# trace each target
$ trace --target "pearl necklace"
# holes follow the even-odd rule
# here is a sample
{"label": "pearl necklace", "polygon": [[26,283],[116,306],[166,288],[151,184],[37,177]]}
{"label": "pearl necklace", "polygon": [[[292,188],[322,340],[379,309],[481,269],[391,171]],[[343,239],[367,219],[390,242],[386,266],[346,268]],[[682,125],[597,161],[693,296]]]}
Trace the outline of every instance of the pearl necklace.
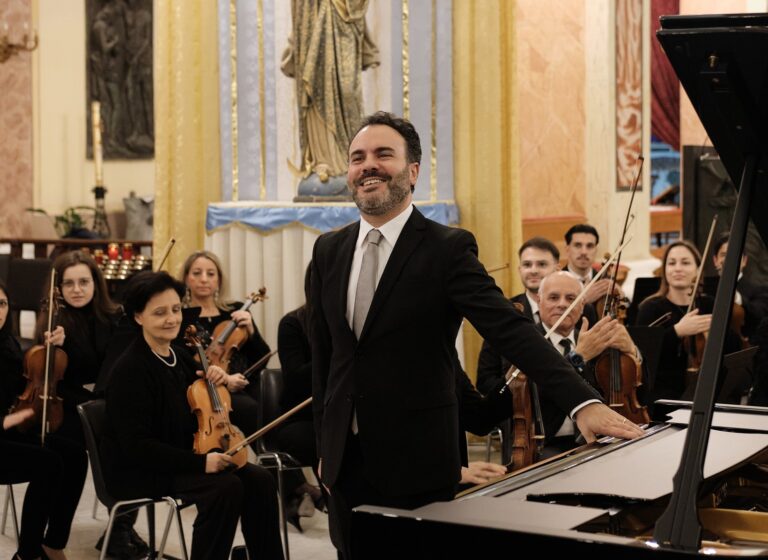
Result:
{"label": "pearl necklace", "polygon": [[172,358],[172,362],[170,362],[164,357],[158,354],[155,350],[151,348],[152,353],[165,365],[172,368],[176,366],[177,358],[173,348],[169,348]]}

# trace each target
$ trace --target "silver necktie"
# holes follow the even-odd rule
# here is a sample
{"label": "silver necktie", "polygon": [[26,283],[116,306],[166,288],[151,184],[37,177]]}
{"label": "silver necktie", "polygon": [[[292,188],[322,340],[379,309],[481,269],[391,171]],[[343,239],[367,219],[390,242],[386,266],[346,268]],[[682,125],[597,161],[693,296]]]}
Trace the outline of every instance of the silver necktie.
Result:
{"label": "silver necktie", "polygon": [[372,229],[368,233],[365,240],[367,244],[365,250],[363,257],[355,295],[353,318],[353,331],[359,340],[375,292],[378,269],[378,245],[381,241],[382,235],[380,231],[376,229]]}

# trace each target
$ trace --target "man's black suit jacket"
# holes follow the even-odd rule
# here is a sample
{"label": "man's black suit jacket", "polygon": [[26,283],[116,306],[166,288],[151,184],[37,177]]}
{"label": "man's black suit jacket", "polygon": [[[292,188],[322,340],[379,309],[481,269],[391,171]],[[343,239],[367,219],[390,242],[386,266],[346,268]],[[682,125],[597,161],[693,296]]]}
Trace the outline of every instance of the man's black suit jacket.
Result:
{"label": "man's black suit jacket", "polygon": [[455,340],[463,316],[506,357],[518,364],[556,399],[559,407],[568,410],[597,395],[523,315],[516,312],[477,259],[477,245],[470,232],[433,223],[415,209],[403,228],[381,277],[358,342],[346,319],[347,293],[351,265],[360,223],[320,236],[313,250],[311,307],[312,313],[313,405],[323,481],[332,488],[339,476],[353,411],[357,412],[359,443],[366,467],[362,475],[384,495],[413,495],[452,487],[460,478],[459,430],[454,367]]}

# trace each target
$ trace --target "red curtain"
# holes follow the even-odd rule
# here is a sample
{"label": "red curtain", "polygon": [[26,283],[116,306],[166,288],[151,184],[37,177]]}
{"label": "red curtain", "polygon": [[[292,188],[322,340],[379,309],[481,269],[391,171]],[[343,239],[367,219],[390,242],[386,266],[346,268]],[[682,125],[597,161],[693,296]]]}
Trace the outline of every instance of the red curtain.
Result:
{"label": "red curtain", "polygon": [[651,0],[651,80],[652,112],[652,134],[668,144],[674,149],[680,150],[680,85],[677,77],[673,69],[655,36],[656,32],[659,28],[659,16],[664,15],[674,15],[679,13],[679,0]]}

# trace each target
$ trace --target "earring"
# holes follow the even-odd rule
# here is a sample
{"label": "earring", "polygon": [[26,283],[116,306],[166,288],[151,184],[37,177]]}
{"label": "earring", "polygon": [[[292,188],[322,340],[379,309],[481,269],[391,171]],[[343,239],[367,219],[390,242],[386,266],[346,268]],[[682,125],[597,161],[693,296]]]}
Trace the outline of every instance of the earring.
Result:
{"label": "earring", "polygon": [[220,293],[219,290],[220,289],[216,289],[214,293],[214,301],[217,305],[218,307]]}
{"label": "earring", "polygon": [[187,287],[182,301],[183,307],[188,307],[191,302],[191,292],[189,288]]}

